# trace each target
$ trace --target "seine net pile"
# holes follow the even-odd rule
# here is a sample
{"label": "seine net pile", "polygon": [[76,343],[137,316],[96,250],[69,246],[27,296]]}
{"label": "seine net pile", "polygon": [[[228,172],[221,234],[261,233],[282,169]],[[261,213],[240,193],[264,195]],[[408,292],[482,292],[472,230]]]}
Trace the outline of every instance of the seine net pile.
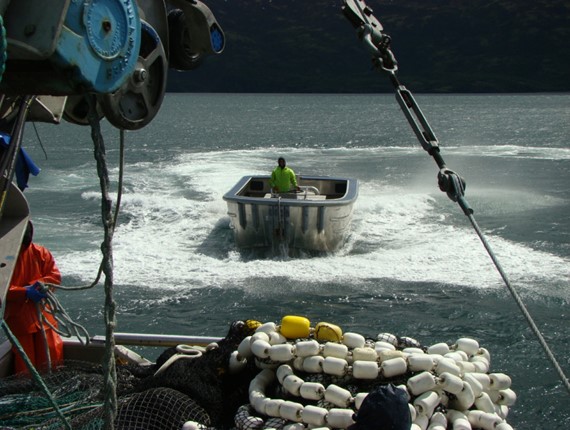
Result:
{"label": "seine net pile", "polygon": [[[510,389],[511,379],[503,373],[489,373],[490,354],[473,339],[463,338],[452,344],[440,343],[427,347],[413,339],[380,332],[374,340],[355,333],[336,334],[341,329],[328,323],[321,324],[326,330],[335,327],[333,340],[319,336],[318,328],[298,336],[285,336],[283,326],[248,320],[233,322],[226,337],[215,345],[192,357],[181,355],[176,347],[165,350],[152,366],[117,365],[117,389],[118,405],[114,428],[118,430],[180,429],[187,422],[207,430],[255,430],[263,428],[282,429],[289,424],[338,429],[365,430],[376,428],[378,422],[392,422],[397,430],[410,429],[410,420],[421,428],[458,428],[457,423],[475,429],[513,430],[505,420],[517,395]],[[74,430],[104,429],[104,377],[102,367],[90,364],[69,362],[55,372],[44,375],[44,380]],[[65,428],[43,393],[29,378],[13,377],[0,380],[0,430],[17,428],[47,430]]]}
{"label": "seine net pile", "polygon": [[[155,377],[155,372],[176,352],[175,348],[168,349],[158,358],[155,365],[145,367],[130,365],[117,365],[117,386],[118,408],[114,424],[116,429],[179,429],[186,421],[194,421],[203,425],[221,428],[233,427],[234,414],[238,406],[248,402],[248,386],[256,371],[255,366],[239,375],[230,375],[228,371],[230,354],[250,331],[244,322],[235,322],[230,328],[228,335],[218,343],[218,347],[204,352],[202,356],[191,360],[179,360]],[[104,378],[102,366],[76,361],[66,361],[64,365],[51,373],[42,374],[42,378],[74,430],[94,430],[104,428]],[[0,380],[0,429],[29,429],[48,430],[64,428],[62,421],[58,418],[49,400],[39,386],[27,376],[14,376]]]}

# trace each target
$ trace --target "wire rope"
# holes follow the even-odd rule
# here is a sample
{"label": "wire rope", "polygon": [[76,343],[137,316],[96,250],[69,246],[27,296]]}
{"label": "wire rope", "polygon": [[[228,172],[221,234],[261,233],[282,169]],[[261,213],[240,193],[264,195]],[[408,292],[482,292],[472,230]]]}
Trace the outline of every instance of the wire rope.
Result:
{"label": "wire rope", "polygon": [[434,160],[440,169],[438,176],[439,188],[446,193],[451,200],[458,203],[470,221],[495,266],[526,320],[560,377],[566,389],[570,395],[570,384],[568,379],[516,290],[512,285],[485,237],[475,221],[472,210],[464,197],[465,183],[463,179],[454,172],[447,168],[439,150],[438,141],[429,124],[410,91],[400,83],[396,75],[398,69],[397,62],[390,48],[391,38],[387,34],[382,33],[383,27],[363,1],[344,0],[345,5],[343,11],[346,17],[356,29],[359,37],[372,55],[373,63],[377,69],[387,73],[396,93],[396,97],[401,108],[417,138],[422,146]]}
{"label": "wire rope", "polygon": [[506,273],[503,269],[499,261],[478,225],[472,214],[468,214],[468,217],[472,225],[503,280],[505,285],[510,292],[532,331],[537,338],[543,349],[554,367],[567,391],[570,393],[570,383],[568,379],[540,331],[516,290],[512,285]]}

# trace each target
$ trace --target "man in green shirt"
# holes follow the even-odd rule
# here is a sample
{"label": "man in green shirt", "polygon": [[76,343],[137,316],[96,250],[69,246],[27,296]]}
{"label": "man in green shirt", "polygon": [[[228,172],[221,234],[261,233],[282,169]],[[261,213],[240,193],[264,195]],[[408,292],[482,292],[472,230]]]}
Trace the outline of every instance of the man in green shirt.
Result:
{"label": "man in green shirt", "polygon": [[292,189],[299,191],[301,190],[297,183],[296,177],[294,171],[290,168],[286,166],[286,160],[281,156],[278,160],[278,165],[273,171],[271,175],[270,185],[272,188],[273,192],[280,193],[288,192]]}

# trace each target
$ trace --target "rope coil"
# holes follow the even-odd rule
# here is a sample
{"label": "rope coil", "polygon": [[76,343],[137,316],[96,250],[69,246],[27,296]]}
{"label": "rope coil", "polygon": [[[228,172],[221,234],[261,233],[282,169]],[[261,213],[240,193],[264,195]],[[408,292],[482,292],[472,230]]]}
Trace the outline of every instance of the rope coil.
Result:
{"label": "rope coil", "polygon": [[[42,332],[44,332],[43,327],[44,323],[46,325],[63,337],[69,337],[76,336],[83,346],[90,344],[90,337],[85,327],[73,321],[71,317],[67,313],[54,293],[50,291],[46,291],[47,297],[39,303],[35,303],[38,309],[38,318],[40,321],[42,328]],[[58,327],[53,326],[44,316],[42,310],[49,313],[55,318],[58,323]],[[57,287],[57,285],[45,284],[50,287]]]}

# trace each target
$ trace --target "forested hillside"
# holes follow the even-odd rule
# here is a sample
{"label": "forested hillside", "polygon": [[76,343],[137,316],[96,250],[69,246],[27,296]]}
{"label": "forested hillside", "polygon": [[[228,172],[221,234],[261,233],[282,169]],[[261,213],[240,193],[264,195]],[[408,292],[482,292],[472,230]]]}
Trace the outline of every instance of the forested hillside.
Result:
{"label": "forested hillside", "polygon": [[[398,75],[403,84],[416,92],[523,92],[570,91],[570,3],[566,0],[372,0],[367,2],[392,39],[392,48],[399,65]],[[226,49],[221,55],[208,58],[199,69],[189,72],[170,72],[169,91],[242,92],[375,92],[392,90],[388,79],[372,68],[369,55],[357,38],[354,29],[341,13],[342,0],[204,0],[214,13],[225,32],[227,41]]]}

